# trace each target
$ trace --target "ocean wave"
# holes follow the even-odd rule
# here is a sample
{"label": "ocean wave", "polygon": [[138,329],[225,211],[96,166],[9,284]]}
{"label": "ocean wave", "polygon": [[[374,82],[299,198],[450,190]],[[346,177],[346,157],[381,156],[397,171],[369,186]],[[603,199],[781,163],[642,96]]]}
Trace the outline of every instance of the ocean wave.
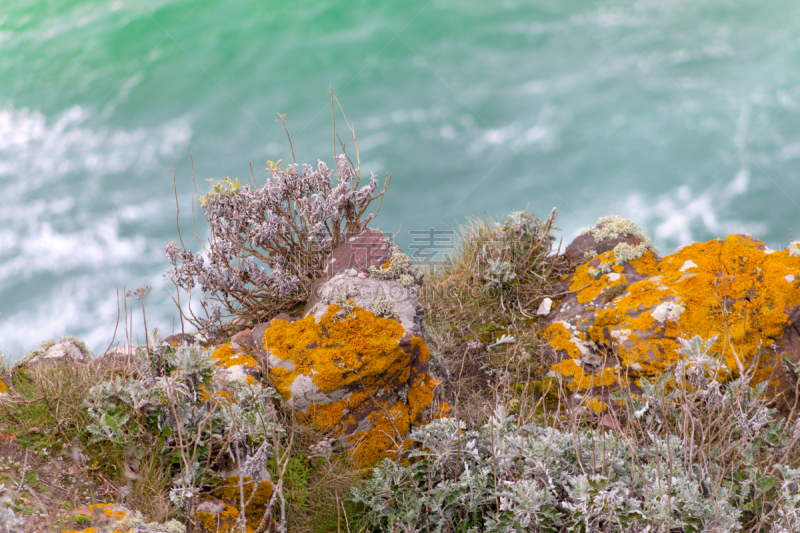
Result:
{"label": "ocean wave", "polygon": [[768,225],[762,222],[736,220],[727,216],[732,213],[731,204],[735,199],[746,194],[750,187],[750,173],[746,168],[740,168],[736,175],[724,187],[713,184],[701,190],[694,190],[690,185],[682,185],[655,198],[648,198],[640,192],[633,193],[626,199],[622,211],[626,217],[649,230],[649,234],[666,255],[674,246],[688,244],[696,240],[712,237],[723,237],[729,234],[740,233],[752,234],[756,236],[768,232]]}
{"label": "ocean wave", "polygon": [[[174,219],[174,197],[154,198],[147,193],[148,182],[131,178],[166,171],[166,165],[184,157],[193,133],[188,119],[175,119],[153,127],[128,129],[90,126],[92,112],[78,105],[51,119],[36,110],[0,108],[0,275],[0,350],[17,357],[47,338],[70,334],[80,335],[90,343],[104,331],[104,323],[116,317],[116,285],[130,282],[162,287],[161,275],[169,267],[163,253],[163,240],[152,236]],[[167,290],[155,296],[154,318],[173,319]],[[97,343],[109,342],[110,333]]]}

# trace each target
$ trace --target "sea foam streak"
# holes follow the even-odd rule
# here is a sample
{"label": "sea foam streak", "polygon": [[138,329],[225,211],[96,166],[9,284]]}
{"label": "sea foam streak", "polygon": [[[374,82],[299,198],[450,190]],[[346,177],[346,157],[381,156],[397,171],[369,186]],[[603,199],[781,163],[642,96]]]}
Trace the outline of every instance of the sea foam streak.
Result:
{"label": "sea foam streak", "polygon": [[[43,340],[67,334],[82,335],[94,350],[110,340],[117,313],[115,285],[163,287],[162,273],[169,267],[163,254],[163,240],[148,235],[152,228],[164,227],[174,214],[174,199],[148,197],[135,189],[144,186],[126,178],[162,172],[166,165],[185,153],[193,132],[187,119],[173,120],[157,127],[132,129],[88,128],[89,111],[75,106],[51,121],[40,112],[0,108],[0,243],[0,350],[14,358],[33,348]],[[171,323],[167,305],[152,311],[154,323]]]}

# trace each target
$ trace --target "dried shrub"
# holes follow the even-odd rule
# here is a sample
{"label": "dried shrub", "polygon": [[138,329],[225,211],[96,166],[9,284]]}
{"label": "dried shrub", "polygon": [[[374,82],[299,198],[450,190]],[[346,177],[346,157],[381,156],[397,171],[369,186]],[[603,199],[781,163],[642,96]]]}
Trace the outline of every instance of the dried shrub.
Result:
{"label": "dried shrub", "polygon": [[312,282],[322,275],[325,259],[331,251],[350,236],[360,233],[378,213],[368,213],[371,202],[382,197],[390,182],[389,175],[382,189],[378,190],[378,181],[373,174],[367,185],[360,186],[360,170],[343,154],[337,157],[337,167],[334,172],[320,160],[315,170],[311,165],[281,167],[280,162],[269,164],[270,175],[262,188],[226,178],[213,186],[213,191],[199,199],[210,228],[210,239],[202,254],[197,254],[174,242],[166,243],[166,253],[173,267],[166,276],[178,286],[188,292],[198,285],[203,295],[201,302],[209,318],[190,317],[190,321],[201,330],[215,334],[214,324],[225,318],[239,317],[242,325],[256,324],[281,312],[296,312],[308,301]]}

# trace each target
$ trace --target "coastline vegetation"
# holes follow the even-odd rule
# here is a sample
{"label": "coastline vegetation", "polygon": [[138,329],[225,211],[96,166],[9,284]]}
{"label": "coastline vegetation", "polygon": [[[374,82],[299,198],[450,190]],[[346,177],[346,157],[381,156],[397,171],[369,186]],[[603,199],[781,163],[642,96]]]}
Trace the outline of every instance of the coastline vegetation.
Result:
{"label": "coastline vegetation", "polygon": [[[540,335],[546,324],[537,310],[545,299],[556,301],[566,294],[558,283],[572,267],[556,245],[555,209],[543,221],[523,210],[503,219],[477,218],[455,231],[454,249],[446,261],[428,264],[419,298],[425,312],[424,341],[448,385],[452,415],[414,429],[404,455],[362,469],[354,468],[342,444],[297,419],[269,383],[250,378],[228,381],[209,348],[162,342],[158,330],[148,332],[148,344],[132,350],[125,371],[111,364],[21,364],[1,369],[7,392],[0,400],[0,531],[78,531],[90,520],[80,509],[90,504],[117,503],[138,511],[113,528],[150,527],[152,531],[426,532],[538,531],[547,532],[745,532],[772,533],[800,531],[800,423],[796,412],[778,413],[764,383],[751,383],[754,369],[746,368],[734,380],[720,385],[712,339],[683,339],[683,360],[653,381],[641,380],[642,394],[617,393],[618,415],[573,408],[562,382],[547,375],[554,362]],[[185,317],[213,344],[282,312],[298,313],[323,269],[327,252],[372,221],[369,205],[385,193],[374,177],[360,189],[360,169],[344,153],[337,157],[336,168],[272,164],[268,187],[225,180],[200,200],[213,231],[208,261],[173,242],[166,245],[175,284],[187,292],[198,286],[206,295],[207,318]],[[207,511],[209,502],[234,501],[216,514]],[[46,342],[34,357],[53,345]]]}

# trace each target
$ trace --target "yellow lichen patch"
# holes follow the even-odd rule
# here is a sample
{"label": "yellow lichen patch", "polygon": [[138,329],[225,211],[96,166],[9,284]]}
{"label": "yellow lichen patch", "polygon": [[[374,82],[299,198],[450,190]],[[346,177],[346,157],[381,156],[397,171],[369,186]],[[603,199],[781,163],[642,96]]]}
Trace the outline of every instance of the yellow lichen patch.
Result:
{"label": "yellow lichen patch", "polygon": [[573,359],[565,359],[551,367],[560,376],[571,378],[567,385],[570,390],[577,391],[585,390],[600,386],[610,386],[616,383],[614,372],[611,368],[605,368],[599,373],[589,373]]}
{"label": "yellow lichen patch", "polygon": [[229,505],[225,504],[225,507],[220,514],[216,516],[202,511],[197,513],[197,517],[207,530],[212,532],[227,533],[231,531],[231,524],[239,517],[239,511],[235,508]]}
{"label": "yellow lichen patch", "polygon": [[[433,399],[433,388],[438,384],[435,379],[426,375],[418,375],[407,393],[407,402],[399,399],[391,405],[376,392],[363,390],[355,392],[343,400],[323,405],[311,405],[306,413],[297,413],[298,420],[309,424],[319,431],[328,432],[335,436],[342,436],[348,427],[357,427],[358,423],[351,412],[366,402],[374,403],[372,412],[366,416],[372,427],[366,431],[358,431],[348,436],[347,440],[353,448],[351,458],[357,466],[367,466],[387,457],[395,457],[398,442],[403,442],[412,425],[421,422]],[[450,410],[448,405],[447,410],[439,409],[442,415]]]}
{"label": "yellow lichen patch", "polygon": [[1,376],[0,377],[0,394],[5,394],[8,392],[8,388],[6,384],[4,382]]}
{"label": "yellow lichen patch", "polygon": [[358,432],[348,437],[348,441],[353,445],[351,457],[354,463],[361,466],[371,465],[387,457],[394,458],[399,450],[398,444],[403,442],[411,427],[409,412],[409,406],[399,401],[387,409],[384,405],[367,416],[373,426],[365,432]]}
{"label": "yellow lichen patch", "polygon": [[[336,436],[348,435],[348,441],[353,447],[353,461],[360,465],[367,465],[391,455],[413,425],[421,421],[432,403],[436,379],[426,375],[417,375],[411,384],[411,355],[415,355],[417,364],[425,364],[431,356],[422,339],[413,337],[408,354],[398,343],[405,333],[398,321],[378,317],[366,310],[357,308],[345,319],[336,318],[339,306],[331,305],[318,323],[312,315],[292,323],[275,319],[264,335],[264,346],[273,357],[293,362],[294,371],[277,366],[270,369],[271,381],[289,404],[292,400],[292,385],[300,375],[310,376],[313,384],[325,393],[346,390],[348,394],[342,399],[327,404],[316,403],[296,413],[299,420],[322,432],[329,432]],[[355,431],[365,417],[372,427],[366,431]],[[407,395],[394,393],[407,382]]]}
{"label": "yellow lichen patch", "polygon": [[[704,340],[719,335],[711,351],[722,355],[728,370],[717,379],[725,380],[738,373],[740,364],[745,368],[759,360],[753,383],[773,379],[777,357],[771,350],[765,350],[783,335],[790,320],[790,313],[800,305],[800,257],[792,257],[787,251],[766,253],[763,243],[743,235],[731,235],[724,240],[720,239],[690,245],[656,263],[655,257],[649,253],[629,263],[640,273],[651,277],[630,285],[610,306],[597,311],[593,325],[588,329],[588,338],[596,342],[605,342],[616,337],[615,350],[623,369],[635,368],[639,376],[656,376],[680,361],[678,337],[688,339],[698,335]],[[588,287],[578,292],[578,302],[587,302],[612,287],[614,282],[605,274],[592,279],[583,265],[575,271],[570,286],[572,290],[578,290],[588,283]],[[572,359],[579,356],[574,338],[563,324],[553,324],[543,333],[552,348],[565,351]],[[561,362],[552,369],[576,380],[576,389],[586,385],[583,369],[578,365]]]}
{"label": "yellow lichen patch", "polygon": [[592,399],[584,403],[586,407],[598,413],[604,413],[608,408],[604,402],[597,399]]}
{"label": "yellow lichen patch", "polygon": [[230,505],[223,503],[224,507],[222,511],[216,515],[211,513],[200,511],[195,514],[199,522],[202,523],[206,530],[213,533],[230,533],[233,525],[240,514],[238,509]]}
{"label": "yellow lichen patch", "polygon": [[547,327],[540,335],[549,342],[550,346],[558,350],[565,350],[571,358],[579,358],[581,354],[580,350],[573,340],[570,332],[562,322],[556,322]]}
{"label": "yellow lichen patch", "polygon": [[316,386],[323,392],[331,392],[367,379],[373,379],[397,373],[408,366],[409,357],[398,343],[405,331],[397,321],[377,317],[365,309],[356,308],[351,316],[342,320],[336,320],[335,315],[341,308],[332,304],[318,324],[312,314],[292,323],[276,319],[265,332],[264,345],[276,358],[293,361],[295,368],[294,372],[282,372],[276,369],[270,371],[277,389],[287,398],[288,389],[299,374],[311,376]]}
{"label": "yellow lichen patch", "polygon": [[[116,522],[127,517],[129,513],[124,507],[111,503],[106,504],[94,504],[79,508],[73,512],[73,516],[81,516],[89,518],[98,518],[97,514],[99,513],[112,519],[112,523]],[[90,527],[79,531],[73,530],[66,530],[61,533],[98,533],[101,531],[110,531],[107,527],[100,528],[96,527]],[[126,533],[125,531],[119,530],[114,530],[110,533]]]}
{"label": "yellow lichen patch", "polygon": [[74,514],[86,516],[90,517],[94,515],[95,511],[102,511],[102,513],[109,517],[117,519],[122,519],[128,516],[128,512],[125,508],[112,503],[108,503],[106,504],[92,504],[75,510]]}
{"label": "yellow lichen patch", "polygon": [[[306,413],[297,413],[297,416],[300,421],[311,425],[319,431],[324,432],[339,429],[336,427],[343,422],[346,410],[354,398],[352,397],[325,405],[315,404],[310,405]],[[367,395],[361,392],[358,399],[366,399]]]}
{"label": "yellow lichen patch", "polygon": [[[603,275],[595,277],[589,274],[590,261],[578,267],[572,277],[571,283],[569,287],[570,291],[577,291],[578,302],[583,303],[589,302],[597,298],[604,288],[604,284],[609,281],[607,277]],[[600,256],[602,261],[609,259],[613,260],[613,252],[606,252]]]}
{"label": "yellow lichen patch", "polygon": [[[624,286],[628,281],[623,273],[624,268],[621,264],[616,264],[617,260],[614,251],[609,251],[599,255],[597,259],[580,265],[572,276],[569,291],[577,291],[577,302],[582,303],[591,302],[613,287]],[[652,252],[648,250],[639,258],[629,261],[629,265],[635,268],[637,273],[644,275],[654,275],[658,268],[658,264]],[[608,271],[598,273],[596,266],[600,266]]]}
{"label": "yellow lichen patch", "polygon": [[213,353],[212,358],[216,360],[216,364],[223,368],[230,368],[230,367],[242,365],[253,368],[257,368],[257,361],[251,356],[244,353],[235,353],[230,343],[219,346]]}
{"label": "yellow lichen patch", "polygon": [[107,516],[119,519],[123,519],[128,515],[127,511],[120,509],[112,504],[113,505],[106,505],[103,511]]}
{"label": "yellow lichen patch", "polygon": [[631,261],[628,264],[636,269],[637,273],[642,275],[653,276],[659,274],[659,262],[656,257],[652,252],[648,251],[639,258]]}
{"label": "yellow lichen patch", "polygon": [[438,419],[450,417],[452,413],[452,406],[446,401],[442,401],[436,408],[433,415],[433,419]]}
{"label": "yellow lichen patch", "polygon": [[431,405],[433,398],[433,389],[438,383],[436,379],[430,376],[424,375],[417,375],[408,392],[408,406],[411,413],[420,414]]}
{"label": "yellow lichen patch", "polygon": [[[250,502],[245,507],[244,511],[246,522],[246,533],[253,533],[262,520],[273,491],[273,485],[268,481],[254,482],[252,478],[246,477],[241,484],[239,476],[228,476],[222,485],[213,490],[212,494],[227,504],[220,517],[225,521],[230,518],[236,519],[241,513],[241,498],[243,493],[245,502]],[[207,518],[211,518],[212,522],[216,528],[216,521],[211,513],[203,513]],[[209,531],[217,531],[212,527]],[[253,493],[255,486],[255,495]]]}

